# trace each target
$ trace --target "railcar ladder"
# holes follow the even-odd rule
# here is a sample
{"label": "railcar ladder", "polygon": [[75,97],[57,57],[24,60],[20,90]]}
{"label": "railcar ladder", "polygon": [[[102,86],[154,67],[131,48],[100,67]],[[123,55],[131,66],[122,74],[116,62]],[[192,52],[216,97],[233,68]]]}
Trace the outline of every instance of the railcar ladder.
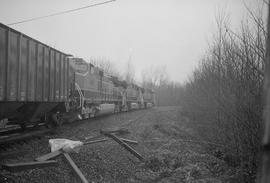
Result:
{"label": "railcar ladder", "polygon": [[84,99],[84,97],[80,87],[76,82],[75,85],[75,86],[79,94],[80,98],[80,105],[81,109],[83,109]]}

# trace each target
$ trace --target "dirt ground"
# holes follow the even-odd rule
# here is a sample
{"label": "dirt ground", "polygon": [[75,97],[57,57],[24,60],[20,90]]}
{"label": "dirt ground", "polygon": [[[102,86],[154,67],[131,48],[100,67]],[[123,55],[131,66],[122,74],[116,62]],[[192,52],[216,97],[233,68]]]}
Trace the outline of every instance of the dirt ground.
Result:
{"label": "dirt ground", "polygon": [[[9,163],[31,161],[36,157],[49,152],[48,139],[55,138],[65,138],[73,140],[83,140],[87,137],[93,137],[99,134],[100,129],[109,129],[121,127],[126,128],[131,132],[122,137],[138,141],[139,145],[131,145],[144,157],[145,161],[141,162],[135,157],[115,142],[111,140],[97,144],[83,146],[78,154],[71,154],[72,158],[89,182],[153,182],[186,182],[190,183],[195,182],[205,182],[209,183],[228,182],[238,182],[234,175],[236,170],[228,166],[224,161],[217,158],[210,153],[195,132],[188,124],[188,119],[180,115],[180,107],[156,107],[148,110],[142,110],[102,117],[95,119],[87,120],[63,126],[55,135],[48,135],[43,138],[33,140],[23,144],[18,144],[7,150],[11,152],[20,150],[25,152],[18,156],[9,158],[1,159],[0,163],[9,162]],[[81,182],[76,176],[61,156],[55,159],[59,162],[58,167],[53,167],[41,169],[28,170],[23,172],[13,173],[0,169],[0,182],[20,182],[24,183],[28,182],[45,183],[61,182],[70,183]]]}

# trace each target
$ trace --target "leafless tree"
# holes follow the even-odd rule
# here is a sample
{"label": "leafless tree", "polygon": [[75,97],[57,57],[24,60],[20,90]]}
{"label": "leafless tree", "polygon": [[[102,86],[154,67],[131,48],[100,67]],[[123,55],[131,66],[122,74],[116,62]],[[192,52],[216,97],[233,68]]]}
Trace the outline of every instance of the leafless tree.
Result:
{"label": "leafless tree", "polygon": [[181,92],[182,97],[181,99],[185,115],[189,116],[193,122],[203,124],[206,128],[197,128],[203,138],[225,144],[231,148],[228,149],[220,149],[222,153],[221,157],[231,165],[239,168],[239,182],[253,182],[255,181],[258,158],[258,154],[260,147],[262,124],[262,111],[263,107],[262,98],[262,89],[264,77],[263,71],[265,66],[265,39],[266,37],[265,24],[261,11],[256,15],[250,10],[250,16],[248,20],[243,21],[240,27],[240,31],[236,32],[230,29],[228,22],[221,18],[217,20],[218,29],[217,34],[207,53],[194,73],[190,80],[186,84]]}
{"label": "leafless tree", "polygon": [[143,87],[154,89],[154,90],[156,94],[157,105],[162,106],[166,106],[179,105],[180,103],[180,95],[181,91],[183,88],[180,84],[172,81],[170,81],[167,71],[166,66],[153,66],[146,68],[141,72],[142,78],[142,83]]}
{"label": "leafless tree", "polygon": [[101,58],[90,58],[90,63],[91,63],[95,66],[100,68],[106,73],[110,75],[115,76],[119,78],[122,78],[122,74],[121,73],[109,59],[103,57]]}
{"label": "leafless tree", "polygon": [[166,66],[161,65],[163,66],[153,66],[146,68],[141,72],[142,82],[144,86],[151,88],[156,88],[156,87],[166,83],[169,82],[169,79],[166,67]]}
{"label": "leafless tree", "polygon": [[124,75],[125,80],[130,83],[134,83],[135,81],[135,69],[132,63],[131,59],[128,59],[130,60],[126,63],[126,67]]}

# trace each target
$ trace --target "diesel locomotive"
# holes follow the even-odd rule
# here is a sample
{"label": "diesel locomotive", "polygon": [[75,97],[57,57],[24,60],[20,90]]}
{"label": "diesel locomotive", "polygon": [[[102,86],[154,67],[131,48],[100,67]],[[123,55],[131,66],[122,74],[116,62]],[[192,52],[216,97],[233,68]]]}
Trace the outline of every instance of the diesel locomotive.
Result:
{"label": "diesel locomotive", "polygon": [[10,124],[15,124],[19,125],[23,128],[29,124],[39,124],[41,121],[47,124],[60,125],[66,122],[71,122],[80,119],[85,119],[101,115],[151,107],[155,102],[155,93],[150,89],[143,88],[133,83],[129,83],[116,77],[104,73],[103,70],[87,62],[80,58],[75,58],[71,55],[62,52],[11,28],[5,25],[0,23],[0,120],[6,120]]}

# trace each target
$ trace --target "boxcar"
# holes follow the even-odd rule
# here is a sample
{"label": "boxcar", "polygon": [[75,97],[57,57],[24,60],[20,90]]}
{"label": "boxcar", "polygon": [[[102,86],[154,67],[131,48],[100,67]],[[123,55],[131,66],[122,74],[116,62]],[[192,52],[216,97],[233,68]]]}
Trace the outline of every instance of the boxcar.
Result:
{"label": "boxcar", "polygon": [[8,118],[13,120],[17,123],[23,124],[27,121],[34,121],[43,117],[50,111],[52,111],[60,103],[64,103],[68,98],[72,73],[69,66],[69,55],[48,46],[26,35],[0,23],[0,120],[4,118]]}

